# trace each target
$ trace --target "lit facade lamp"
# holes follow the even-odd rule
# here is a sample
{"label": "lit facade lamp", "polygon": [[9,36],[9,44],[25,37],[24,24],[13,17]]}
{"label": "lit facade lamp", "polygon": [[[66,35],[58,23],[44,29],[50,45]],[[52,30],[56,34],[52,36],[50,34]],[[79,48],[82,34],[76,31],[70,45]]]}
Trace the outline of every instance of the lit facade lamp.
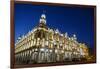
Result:
{"label": "lit facade lamp", "polygon": [[50,50],[50,53],[52,53],[52,50]]}
{"label": "lit facade lamp", "polygon": [[37,47],[35,50],[36,51],[38,51]]}
{"label": "lit facade lamp", "polygon": [[61,53],[64,53],[64,50],[62,50]]}
{"label": "lit facade lamp", "polygon": [[62,43],[60,43],[60,46],[62,46]]}
{"label": "lit facade lamp", "polygon": [[55,49],[55,53],[59,52],[57,51],[59,50]]}
{"label": "lit facade lamp", "polygon": [[45,51],[44,48],[41,48],[40,51],[44,52]]}

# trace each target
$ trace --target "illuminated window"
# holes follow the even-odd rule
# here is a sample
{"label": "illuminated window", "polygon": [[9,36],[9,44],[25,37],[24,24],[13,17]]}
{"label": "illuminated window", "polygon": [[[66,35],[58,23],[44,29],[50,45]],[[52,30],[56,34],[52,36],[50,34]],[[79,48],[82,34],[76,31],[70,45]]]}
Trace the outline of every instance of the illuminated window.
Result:
{"label": "illuminated window", "polygon": [[49,42],[47,41],[45,41],[45,45],[48,46],[49,44]]}
{"label": "illuminated window", "polygon": [[34,41],[33,45],[36,45],[36,39],[34,39]]}
{"label": "illuminated window", "polygon": [[33,45],[33,40],[31,40],[31,48]]}

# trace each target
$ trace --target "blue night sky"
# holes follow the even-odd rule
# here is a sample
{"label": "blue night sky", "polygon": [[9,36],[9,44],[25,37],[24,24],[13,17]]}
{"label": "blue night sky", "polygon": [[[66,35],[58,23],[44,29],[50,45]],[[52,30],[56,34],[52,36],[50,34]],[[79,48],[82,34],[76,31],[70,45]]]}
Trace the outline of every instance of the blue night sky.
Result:
{"label": "blue night sky", "polygon": [[24,34],[28,33],[28,31],[35,27],[37,25],[38,25],[40,17],[44,10],[46,11],[45,14],[46,14],[47,26],[54,29],[58,28],[61,33],[63,33],[67,32],[69,36],[73,36],[71,35],[76,34],[78,42],[82,42],[83,44],[83,42],[89,45],[89,47],[93,48],[94,44],[94,29],[93,31],[94,27],[94,9],[92,8],[88,8],[72,7],[56,6],[39,5],[23,4],[17,4],[19,3],[15,4],[14,15],[15,31],[15,41],[16,41],[18,37]]}

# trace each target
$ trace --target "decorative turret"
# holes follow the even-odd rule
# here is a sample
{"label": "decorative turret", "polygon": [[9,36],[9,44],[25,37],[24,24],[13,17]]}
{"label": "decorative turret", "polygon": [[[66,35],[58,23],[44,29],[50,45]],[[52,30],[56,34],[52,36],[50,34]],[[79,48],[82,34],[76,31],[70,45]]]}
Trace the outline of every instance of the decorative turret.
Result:
{"label": "decorative turret", "polygon": [[77,38],[75,34],[73,34],[74,41],[75,40],[77,40]]}
{"label": "decorative turret", "polygon": [[42,14],[40,19],[40,23],[46,24],[46,15],[44,14]]}
{"label": "decorative turret", "polygon": [[68,33],[66,31],[65,35],[66,39],[68,37]]}
{"label": "decorative turret", "polygon": [[58,33],[59,35],[59,30],[57,29],[56,28],[55,33]]}
{"label": "decorative turret", "polygon": [[39,26],[42,27],[46,28],[46,15],[44,14],[42,14],[39,22]]}

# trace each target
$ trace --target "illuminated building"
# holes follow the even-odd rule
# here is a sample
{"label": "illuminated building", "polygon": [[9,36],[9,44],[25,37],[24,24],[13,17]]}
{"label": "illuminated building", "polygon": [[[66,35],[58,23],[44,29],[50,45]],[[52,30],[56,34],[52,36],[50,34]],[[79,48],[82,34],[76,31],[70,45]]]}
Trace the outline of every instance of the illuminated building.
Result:
{"label": "illuminated building", "polygon": [[15,44],[15,57],[16,63],[20,64],[23,63],[40,63],[55,62],[68,61],[72,61],[74,59],[80,60],[79,59],[88,57],[88,50],[87,46],[83,43],[79,43],[77,40],[77,38],[75,34],[71,37],[69,37],[67,33],[62,34],[58,29],[55,30],[47,27],[46,24],[46,15],[44,14],[42,14],[39,22],[39,25],[34,28],[25,35],[21,36],[23,37],[18,37],[18,41]]}

